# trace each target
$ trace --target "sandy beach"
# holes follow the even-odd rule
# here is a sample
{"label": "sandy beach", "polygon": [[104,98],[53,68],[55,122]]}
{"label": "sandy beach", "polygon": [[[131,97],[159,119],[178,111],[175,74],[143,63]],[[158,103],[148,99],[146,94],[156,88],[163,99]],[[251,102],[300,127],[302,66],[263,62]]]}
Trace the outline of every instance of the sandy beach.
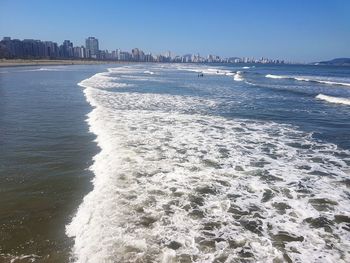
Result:
{"label": "sandy beach", "polygon": [[120,63],[122,62],[116,61],[106,61],[86,60],[52,60],[40,59],[36,60],[22,59],[9,59],[11,60],[5,59],[1,59],[0,62],[0,67],[6,67],[27,66],[31,66],[52,65],[78,65],[83,64],[87,65],[92,64],[105,64]]}

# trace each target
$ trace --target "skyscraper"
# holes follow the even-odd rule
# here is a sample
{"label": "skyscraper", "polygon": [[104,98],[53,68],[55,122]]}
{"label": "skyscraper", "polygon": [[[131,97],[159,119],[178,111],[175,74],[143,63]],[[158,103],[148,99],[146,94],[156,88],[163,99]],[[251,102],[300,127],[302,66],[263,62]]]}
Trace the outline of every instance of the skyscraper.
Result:
{"label": "skyscraper", "polygon": [[86,54],[88,58],[98,58],[99,52],[99,46],[98,39],[97,39],[94,37],[88,37],[86,40]]}
{"label": "skyscraper", "polygon": [[133,50],[132,48],[132,57],[134,61],[139,61],[140,59],[140,50],[138,48],[134,48]]}
{"label": "skyscraper", "polygon": [[69,40],[64,40],[63,44],[60,46],[61,54],[62,57],[69,58],[73,57],[74,53],[73,47],[73,43]]}

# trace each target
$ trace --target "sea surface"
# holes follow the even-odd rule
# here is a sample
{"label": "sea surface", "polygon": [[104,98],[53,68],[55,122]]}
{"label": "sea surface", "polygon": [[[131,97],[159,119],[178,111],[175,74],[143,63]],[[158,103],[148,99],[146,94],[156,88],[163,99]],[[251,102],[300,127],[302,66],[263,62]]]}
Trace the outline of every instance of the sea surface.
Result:
{"label": "sea surface", "polygon": [[297,65],[197,64],[146,64],[134,64],[0,68],[0,262],[207,262],[219,263],[238,262],[350,262],[350,67]]}

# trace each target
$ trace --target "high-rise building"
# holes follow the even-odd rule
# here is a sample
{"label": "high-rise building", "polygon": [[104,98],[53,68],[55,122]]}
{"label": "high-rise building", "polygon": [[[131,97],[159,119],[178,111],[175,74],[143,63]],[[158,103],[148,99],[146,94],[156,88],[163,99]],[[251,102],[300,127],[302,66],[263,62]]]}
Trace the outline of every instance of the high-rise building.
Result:
{"label": "high-rise building", "polygon": [[86,53],[88,58],[95,58],[95,59],[99,57],[99,46],[98,39],[97,39],[94,37],[88,37],[86,40]]}
{"label": "high-rise building", "polygon": [[150,53],[149,53],[145,55],[145,61],[148,62],[153,62],[154,60],[154,58],[152,54]]}
{"label": "high-rise building", "polygon": [[63,44],[61,45],[59,49],[60,49],[60,56],[64,58],[70,58],[74,56],[73,43],[69,40],[64,40]]}
{"label": "high-rise building", "polygon": [[21,42],[23,43],[23,52],[24,58],[41,58],[45,57],[45,45],[39,40],[29,39],[25,39]]}
{"label": "high-rise building", "polygon": [[46,41],[44,42],[45,50],[45,57],[54,58],[58,57],[59,53],[57,43],[50,41]]}
{"label": "high-rise building", "polygon": [[140,59],[140,50],[138,48],[134,48],[133,50],[132,48],[132,59],[135,61],[139,61]]}
{"label": "high-rise building", "polygon": [[121,50],[120,49],[116,49],[116,58],[117,60],[121,60],[121,55],[120,57]]}
{"label": "high-rise building", "polygon": [[74,48],[74,57],[77,58],[85,58],[85,50],[84,46],[78,47],[79,46],[75,47]]}
{"label": "high-rise building", "polygon": [[132,60],[132,54],[131,54],[128,52],[126,52],[120,51],[120,56],[119,60],[124,61],[128,61]]}
{"label": "high-rise building", "polygon": [[164,56],[168,58],[169,58],[169,60],[172,58],[171,51],[166,51],[168,52],[165,52]]}

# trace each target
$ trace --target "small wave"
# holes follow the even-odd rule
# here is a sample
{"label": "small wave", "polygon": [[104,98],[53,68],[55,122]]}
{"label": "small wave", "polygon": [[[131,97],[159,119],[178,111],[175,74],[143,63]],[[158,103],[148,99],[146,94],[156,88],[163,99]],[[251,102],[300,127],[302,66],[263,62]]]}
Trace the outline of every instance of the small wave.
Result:
{"label": "small wave", "polygon": [[211,75],[228,75],[232,74],[232,72],[228,70],[225,70],[213,68],[211,69],[212,68],[208,69],[207,69],[202,72],[203,73]]}
{"label": "small wave", "polygon": [[241,74],[242,72],[241,71],[237,71],[235,75],[234,76],[234,80],[237,81],[243,81],[244,79]]}
{"label": "small wave", "polygon": [[156,74],[154,72],[150,71],[146,70],[148,71],[144,71],[145,74],[150,74],[151,75]]}
{"label": "small wave", "polygon": [[288,78],[290,77],[284,76],[269,74],[268,74],[264,77],[268,78],[277,79],[283,79]]}
{"label": "small wave", "polygon": [[341,104],[350,105],[350,99],[346,98],[339,97],[335,97],[321,94],[319,94],[316,96],[316,100],[317,99],[323,100],[328,102]]}
{"label": "small wave", "polygon": [[37,68],[39,69],[27,70],[28,71],[59,71],[59,69],[51,68]]}
{"label": "small wave", "polygon": [[243,69],[250,69],[250,67],[248,66],[244,66]]}
{"label": "small wave", "polygon": [[229,76],[234,74],[233,72],[229,70],[225,70],[220,68],[208,68],[201,66],[196,67],[192,66],[177,66],[176,69],[181,70],[189,71],[206,74],[209,75],[225,75]]}
{"label": "small wave", "polygon": [[36,71],[58,71],[61,69],[51,68],[40,68]]}
{"label": "small wave", "polygon": [[[219,68],[207,68],[200,66],[196,67],[190,66],[180,66],[182,67],[177,66],[176,69],[179,70],[194,71],[192,72],[202,73],[206,75],[216,75],[229,76],[233,76],[234,80],[237,81],[244,81],[244,79],[242,75],[242,71],[237,71],[237,72],[229,70],[227,70]],[[250,68],[252,67],[243,67],[245,69]]]}
{"label": "small wave", "polygon": [[119,78],[117,77],[113,77],[109,76],[109,73],[97,73],[91,77],[82,81],[77,84],[80,86],[86,88],[122,88],[131,86],[130,84],[122,83],[115,82],[115,80],[119,80]]}
{"label": "small wave", "polygon": [[270,74],[268,74],[264,77],[268,78],[277,79],[290,79],[299,81],[312,82],[330,85],[335,85],[346,86],[350,87],[350,83],[345,82],[333,81],[323,79],[315,77],[292,76],[276,75]]}
{"label": "small wave", "polygon": [[[138,74],[152,74],[150,73],[151,71],[149,70],[144,70],[146,69],[139,66],[133,66],[135,67],[127,66],[121,66],[119,67],[110,68],[106,69],[109,71],[105,74],[110,74],[108,75],[115,74],[121,74],[119,75],[128,74],[126,75],[131,74],[131,75]],[[154,71],[151,72],[155,73],[154,72]]]}
{"label": "small wave", "polygon": [[61,67],[54,66],[56,67],[44,67],[32,69],[20,70],[23,72],[34,72],[51,71],[67,71],[69,70],[65,67],[59,66]]}
{"label": "small wave", "polygon": [[299,77],[297,77],[293,78],[299,81],[315,82],[324,84],[333,85],[347,86],[350,87],[350,83],[337,82],[333,81],[324,80],[310,79]]}

